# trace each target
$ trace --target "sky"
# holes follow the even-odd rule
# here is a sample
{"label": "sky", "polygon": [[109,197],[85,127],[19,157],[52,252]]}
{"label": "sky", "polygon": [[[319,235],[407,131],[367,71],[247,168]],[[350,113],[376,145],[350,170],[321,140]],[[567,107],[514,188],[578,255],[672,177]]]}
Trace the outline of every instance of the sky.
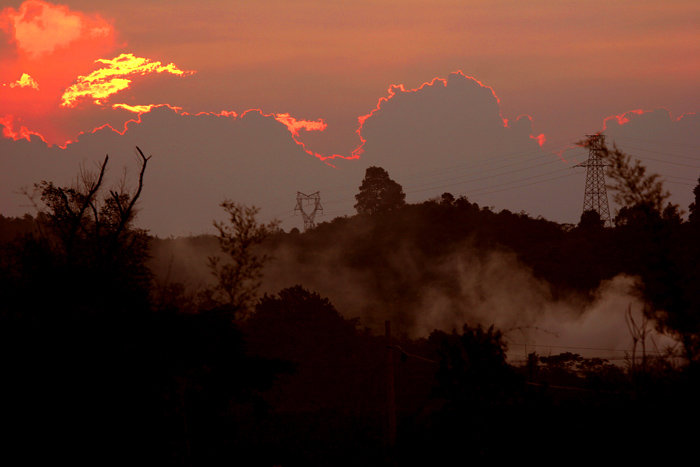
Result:
{"label": "sky", "polygon": [[285,230],[304,227],[302,217],[294,212],[297,193],[320,193],[323,210],[316,222],[354,213],[354,198],[367,167],[382,166],[405,190],[408,202],[420,202],[448,192],[496,210],[506,209],[565,223],[579,222],[583,201],[586,169],[576,168],[589,154],[575,143],[598,131],[665,179],[674,201],[687,211],[700,171],[700,4],[696,0],[674,1],[449,0],[357,1],[213,1],[155,0],[149,2],[88,0],[57,3],[0,0],[0,214],[14,216],[33,211],[32,185],[44,179],[69,186],[81,168],[90,170],[109,153],[109,183],[135,183],[138,173],[135,145],[150,156],[138,223],[159,237],[213,232],[212,221],[224,218],[219,204],[226,199],[260,207],[261,221],[277,218]]}

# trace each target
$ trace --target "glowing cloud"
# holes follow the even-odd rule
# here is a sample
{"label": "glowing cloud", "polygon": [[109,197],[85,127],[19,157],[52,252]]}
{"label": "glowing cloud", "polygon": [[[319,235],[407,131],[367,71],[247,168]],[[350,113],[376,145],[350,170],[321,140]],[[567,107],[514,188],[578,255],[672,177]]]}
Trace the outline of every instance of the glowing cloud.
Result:
{"label": "glowing cloud", "polygon": [[172,63],[164,65],[159,61],[155,61],[145,58],[137,57],[132,54],[124,53],[113,59],[98,59],[95,63],[103,63],[107,66],[94,71],[86,76],[79,76],[77,83],[72,85],[63,93],[61,107],[74,107],[79,99],[84,98],[94,99],[94,103],[100,105],[101,101],[118,92],[128,88],[132,81],[126,76],[145,75],[153,73],[168,73],[179,76],[186,76],[194,73],[194,71],[182,71]]}
{"label": "glowing cloud", "polygon": [[630,122],[630,120],[636,116],[642,115],[649,112],[639,109],[635,110],[629,111],[619,115],[610,116],[604,119],[603,130],[607,130],[610,122],[615,122],[619,125],[623,125]]}
{"label": "glowing cloud", "polygon": [[541,148],[542,148],[546,141],[546,138],[544,134],[541,134],[537,135],[530,135],[530,138],[536,140]]}
{"label": "glowing cloud", "polygon": [[21,4],[17,11],[9,7],[3,10],[0,17],[0,27],[6,31],[13,31],[14,40],[19,50],[27,54],[29,58],[35,59],[53,52],[58,48],[66,48],[73,42],[82,38],[97,38],[109,36],[112,32],[111,25],[98,16],[88,16],[81,13],[71,12],[67,6],[56,5],[39,0],[28,0]]}
{"label": "glowing cloud", "polygon": [[20,79],[15,82],[10,84],[10,88],[25,87],[34,89],[39,90],[38,84],[28,73],[23,73]]}
{"label": "glowing cloud", "polygon": [[27,0],[16,9],[8,7],[0,10],[0,74],[0,103],[0,117],[4,121],[0,129],[5,137],[20,138],[41,134],[44,139],[52,144],[63,144],[79,132],[79,123],[68,119],[58,104],[66,88],[75,82],[77,76],[89,73],[95,67],[94,63],[97,58],[116,55],[114,51],[117,46],[116,35],[111,22],[96,14],[88,14],[40,0]]}
{"label": "glowing cloud", "polygon": [[[242,113],[240,117],[244,117],[248,112],[255,112],[265,117],[273,117],[279,122],[285,125],[288,130],[291,134],[293,139],[298,146],[301,146],[306,153],[324,161],[327,159],[341,156],[336,155],[328,156],[315,152],[307,148],[305,143],[299,140],[299,130],[303,129],[306,131],[323,131],[327,128],[327,124],[321,119],[316,121],[302,120],[298,120],[287,113],[275,114],[265,114],[259,109],[251,109]],[[218,115],[223,116],[236,116],[235,113],[226,112]]]}
{"label": "glowing cloud", "polygon": [[31,142],[31,136],[33,135],[45,141],[42,135],[30,130],[24,126],[20,126],[19,129],[15,129],[14,121],[14,117],[11,115],[3,117],[0,117],[0,126],[2,126],[2,133],[3,137],[15,140],[25,139]]}
{"label": "glowing cloud", "polygon": [[114,109],[121,109],[129,111],[135,113],[140,114],[145,112],[149,112],[153,108],[157,106],[156,104],[142,105],[132,105],[120,103],[118,104],[113,104],[112,107]]}
{"label": "glowing cloud", "polygon": [[302,147],[306,153],[326,162],[329,166],[334,166],[328,162],[328,159],[343,158],[341,155],[335,154],[328,156],[313,151],[307,148],[305,143],[299,140],[299,130],[312,131],[323,131],[327,128],[327,124],[321,119],[316,121],[302,120],[298,120],[286,113],[284,114],[275,114],[275,119],[285,125],[290,132],[296,144]]}
{"label": "glowing cloud", "polygon": [[323,131],[326,129],[327,125],[322,119],[317,121],[297,120],[287,113],[283,114],[276,114],[275,119],[284,124],[285,124],[294,137],[298,137],[300,128],[308,131]]}

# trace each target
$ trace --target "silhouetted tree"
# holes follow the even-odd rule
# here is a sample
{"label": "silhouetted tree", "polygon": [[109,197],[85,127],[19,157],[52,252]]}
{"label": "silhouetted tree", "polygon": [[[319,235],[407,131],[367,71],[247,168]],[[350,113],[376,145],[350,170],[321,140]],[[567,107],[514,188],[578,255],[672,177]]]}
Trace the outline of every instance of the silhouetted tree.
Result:
{"label": "silhouetted tree", "polygon": [[[670,194],[663,186],[663,181],[658,174],[648,174],[645,166],[638,160],[618,149],[614,143],[612,150],[604,142],[600,147],[599,155],[609,164],[607,175],[614,182],[610,187],[614,192],[614,201],[622,206],[646,205],[650,209],[661,213]],[[577,143],[584,147],[590,147],[591,139]]]}
{"label": "silhouetted tree", "polygon": [[441,204],[450,206],[454,204],[455,203],[455,199],[453,195],[448,192],[446,192],[441,195],[440,202]]}
{"label": "silhouetted tree", "polygon": [[662,219],[661,212],[657,211],[649,204],[640,203],[630,206],[622,206],[618,211],[614,221],[615,226],[620,227],[626,227],[639,229],[659,225]]}
{"label": "silhouetted tree", "polygon": [[690,205],[689,208],[689,221],[691,225],[700,226],[700,178],[699,176],[697,185],[693,188],[694,200]]}
{"label": "silhouetted tree", "polygon": [[264,295],[255,306],[255,312],[245,321],[244,329],[249,337],[251,350],[264,357],[273,358],[284,358],[300,366],[300,371],[316,371],[320,361],[329,364],[350,357],[352,353],[349,348],[357,335],[358,321],[344,318],[328,299],[299,285],[280,290],[277,295]]}
{"label": "silhouetted tree", "polygon": [[[381,381],[381,363],[385,346],[383,342],[360,333],[357,328],[358,320],[344,318],[329,300],[301,286],[297,285],[280,290],[276,295],[264,295],[255,307],[255,311],[242,325],[252,354],[267,358],[282,358],[294,364],[294,374],[283,377],[266,396],[273,407],[271,417],[277,416],[278,433],[274,440],[280,451],[277,464],[330,465],[367,465],[380,449],[381,419],[377,414],[384,400],[375,394],[377,381]],[[293,461],[300,456],[307,461]],[[352,448],[361,445],[362,449]]]}
{"label": "silhouetted tree", "polygon": [[595,229],[602,228],[606,222],[602,220],[599,212],[595,210],[587,210],[582,213],[578,227],[582,229]]}
{"label": "silhouetted tree", "polygon": [[0,214],[0,242],[8,242],[18,238],[20,236],[36,232],[37,228],[37,221],[28,213],[21,217],[6,217]]}
{"label": "silhouetted tree", "polygon": [[76,186],[67,188],[57,187],[51,182],[42,182],[39,186],[42,200],[48,208],[48,223],[60,242],[66,255],[70,260],[75,244],[90,238],[102,240],[107,255],[112,255],[128,241],[128,237],[134,233],[130,228],[136,215],[135,207],[143,188],[143,182],[147,163],[150,157],[146,157],[137,146],[141,161],[141,167],[137,189],[133,194],[129,193],[123,185],[120,191],[111,190],[100,202],[98,195],[103,185],[104,175],[108,160],[108,155],[101,166],[98,174],[82,171]]}
{"label": "silhouetted tree", "polygon": [[354,207],[359,214],[369,214],[384,213],[402,207],[405,203],[405,194],[400,184],[391,179],[385,169],[375,166],[367,168],[365,176],[359,189],[361,191],[355,196],[357,201]]}
{"label": "silhouetted tree", "polygon": [[[501,333],[493,328],[473,327],[465,325],[462,333],[434,331],[427,342],[437,347],[440,358],[440,364],[436,376],[436,386],[433,394],[434,402],[443,401],[442,407],[431,415],[432,419],[426,430],[415,434],[416,440],[406,446],[408,457],[422,458],[420,464],[429,460],[441,466],[457,458],[480,465],[494,459],[505,444],[512,445],[515,438],[506,436],[507,427],[516,420],[517,406],[524,387],[524,379],[507,364],[505,357],[506,347]],[[423,446],[430,446],[427,451]]]}
{"label": "silhouetted tree", "polygon": [[[125,179],[115,190],[105,190],[105,174],[109,158],[105,156],[96,173],[82,170],[73,186],[62,187],[48,181],[35,184],[34,202],[38,210],[37,229],[19,240],[3,252],[0,315],[2,365],[6,381],[0,399],[12,402],[17,408],[10,408],[3,402],[4,423],[16,423],[17,432],[22,433],[23,420],[39,428],[26,440],[46,446],[44,452],[53,452],[54,458],[92,456],[107,444],[116,445],[125,442],[123,421],[144,406],[140,404],[152,395],[134,391],[134,382],[143,374],[134,377],[130,360],[144,317],[148,312],[151,275],[146,263],[148,256],[148,237],[146,231],[135,227],[136,206],[142,192],[148,159],[137,147],[141,165],[137,188],[132,191],[127,188]],[[85,447],[77,448],[73,439],[82,439]]]}
{"label": "silhouetted tree", "polygon": [[[124,180],[117,190],[105,190],[105,173],[109,158],[105,157],[97,172],[81,171],[74,185],[62,188],[47,180],[35,185],[35,195],[30,195],[38,210],[37,221],[38,228],[32,235],[24,238],[17,250],[17,278],[24,282],[18,287],[42,286],[46,298],[50,297],[53,303],[76,309],[92,310],[137,308],[147,303],[151,277],[145,261],[149,258],[147,232],[133,226],[137,210],[136,206],[142,191],[148,158],[137,148],[140,159],[140,170],[137,187],[133,192],[129,191]],[[44,305],[37,305],[35,309],[43,309]]]}
{"label": "silhouetted tree", "polygon": [[700,358],[700,295],[697,291],[700,286],[698,278],[700,251],[695,245],[697,240],[683,227],[677,205],[666,201],[670,196],[658,174],[649,174],[639,160],[634,160],[616,147],[610,149],[603,145],[601,149],[602,157],[611,164],[608,173],[615,182],[611,187],[615,192],[615,200],[622,206],[616,218],[616,239],[623,271],[638,276],[642,279],[638,288],[639,293],[651,306],[647,308],[650,317],[655,318],[658,328],[672,332],[683,344],[686,357],[692,362]]}
{"label": "silhouetted tree", "polygon": [[222,251],[227,256],[225,261],[221,262],[221,257],[215,256],[209,257],[209,265],[213,274],[217,280],[214,290],[214,298],[217,302],[235,312],[245,311],[254,299],[261,282],[263,265],[271,258],[259,250],[259,245],[269,236],[276,231],[278,221],[272,221],[267,224],[261,224],[257,222],[256,217],[260,208],[246,206],[230,201],[224,201],[221,205],[229,216],[229,220],[225,222],[214,221],[214,225],[219,232],[218,239]]}
{"label": "silhouetted tree", "polygon": [[[236,444],[241,430],[263,414],[266,405],[259,394],[269,388],[277,374],[289,368],[286,362],[248,356],[240,330],[229,314],[218,309],[193,311],[184,301],[171,301],[166,314],[152,308],[148,298],[152,287],[146,262],[150,238],[133,224],[148,159],[139,151],[142,163],[137,190],[128,191],[123,183],[118,190],[104,191],[107,157],[96,174],[82,172],[75,186],[60,187],[48,181],[36,185],[43,206],[39,220],[40,230],[12,244],[0,244],[0,366],[4,380],[0,390],[0,426],[6,434],[6,450],[22,456],[28,463],[46,464],[45,460],[66,458],[77,464],[124,464],[136,458],[149,464],[218,465],[253,456],[245,444]],[[242,239],[255,240],[255,225],[246,224],[248,236],[231,240],[231,251],[247,251],[235,242]],[[222,237],[230,233],[227,226],[222,226]]]}
{"label": "silhouetted tree", "polygon": [[442,340],[440,369],[437,374],[438,384],[435,395],[448,399],[450,405],[461,408],[470,407],[474,408],[485,405],[507,403],[513,393],[514,385],[518,379],[506,362],[506,346],[501,333],[492,326],[486,329],[481,326],[473,327],[465,325],[461,335],[435,332],[431,335],[430,340]]}

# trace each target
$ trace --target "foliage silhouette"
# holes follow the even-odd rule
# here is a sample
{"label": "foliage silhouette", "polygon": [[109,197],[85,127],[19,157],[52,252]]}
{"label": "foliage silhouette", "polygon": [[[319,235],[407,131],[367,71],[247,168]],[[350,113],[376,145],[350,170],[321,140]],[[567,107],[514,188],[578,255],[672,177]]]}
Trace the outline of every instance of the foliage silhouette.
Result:
{"label": "foliage silhouette", "polygon": [[288,370],[287,362],[248,356],[241,332],[228,313],[218,310],[187,313],[182,302],[172,301],[168,310],[152,306],[149,296],[153,291],[150,271],[147,266],[149,239],[146,232],[133,226],[148,159],[139,151],[142,161],[138,188],[130,193],[124,185],[104,194],[106,158],[95,175],[83,171],[74,187],[59,187],[48,181],[36,185],[45,207],[36,219],[40,227],[0,247],[0,359],[5,384],[0,389],[3,432],[8,433],[6,455],[16,453],[31,464],[68,459],[75,464],[126,464],[136,458],[143,462],[158,464],[206,465],[233,462],[242,455],[251,455],[246,445],[235,445],[242,427],[263,415],[267,405],[259,394],[269,388],[277,375]]}
{"label": "foliage silhouette", "polygon": [[214,288],[214,298],[217,302],[235,312],[244,314],[255,298],[261,282],[263,265],[271,258],[258,250],[259,245],[277,229],[278,221],[272,221],[267,224],[259,224],[256,219],[259,209],[255,207],[249,207],[230,201],[224,201],[221,205],[229,216],[229,220],[225,222],[214,221],[214,225],[218,231],[218,239],[221,250],[227,257],[223,263],[220,256],[209,256],[209,266],[217,282]]}
{"label": "foliage silhouette", "polygon": [[[645,166],[639,161],[619,150],[615,144],[611,149],[603,142],[599,148],[599,153],[603,160],[609,164],[607,174],[614,182],[609,186],[614,192],[614,201],[621,206],[628,206],[641,205],[653,211],[662,212],[670,194],[663,186],[663,181],[658,174],[648,174]],[[593,140],[588,139],[577,144],[588,148]]]}
{"label": "foliage silhouette", "polygon": [[7,243],[25,235],[35,233],[37,229],[37,222],[32,215],[28,214],[28,213],[21,217],[6,217],[0,214],[0,243]]}
{"label": "foliage silhouette", "polygon": [[[298,371],[298,375],[288,388],[291,394],[295,394],[293,404],[297,406],[329,406],[340,385],[349,384],[346,378],[342,378],[343,367],[356,356],[361,338],[357,328],[358,320],[348,320],[341,316],[329,300],[296,284],[296,286],[280,290],[277,295],[264,295],[256,305],[255,312],[244,323],[244,329],[248,337],[251,353],[268,358],[283,358],[293,363]],[[299,386],[300,382],[314,381],[315,383],[304,384],[304,390]]]}
{"label": "foliage silhouette", "polygon": [[524,380],[505,360],[506,345],[500,332],[491,327],[487,328],[464,325],[462,333],[435,331],[429,336],[427,344],[436,349],[440,359],[432,395],[433,404],[436,408],[425,422],[404,433],[401,448],[406,451],[404,461],[422,463],[431,462],[439,465],[452,462],[457,458],[480,465],[490,463],[496,458],[508,458],[503,451],[504,443],[514,449],[520,445],[520,440],[507,434],[507,430],[518,418],[524,406],[523,401],[525,394]]}
{"label": "foliage silhouette", "polygon": [[689,208],[689,221],[692,225],[696,226],[700,226],[700,178],[699,176],[697,185],[693,188],[694,200],[690,205]]}
{"label": "foliage silhouette", "polygon": [[[5,383],[0,390],[7,444],[34,461],[43,452],[80,463],[126,463],[136,457],[155,464],[211,465],[253,459],[262,465],[370,465],[382,458],[382,427],[386,397],[384,361],[388,344],[339,312],[364,315],[362,324],[381,329],[385,319],[392,319],[397,419],[397,460],[405,465],[518,460],[536,448],[543,461],[570,456],[573,442],[589,460],[608,455],[610,445],[599,440],[613,437],[625,447],[637,441],[638,426],[680,423],[698,408],[700,337],[700,257],[697,230],[666,203],[638,203],[621,208],[614,229],[598,229],[596,219],[573,228],[507,210],[496,212],[447,193],[436,199],[387,211],[384,215],[340,218],[305,233],[277,233],[260,242],[274,226],[268,225],[256,237],[255,213],[239,206],[243,222],[248,218],[250,254],[262,265],[266,256],[284,252],[286,275],[277,274],[271,284],[305,282],[262,297],[246,320],[235,320],[228,296],[220,289],[218,306],[204,306],[178,282],[156,291],[145,265],[149,246],[163,244],[140,233],[127,213],[137,192],[122,191],[127,197],[105,191],[97,173],[80,185],[63,188],[40,183],[47,207],[37,220],[42,230],[20,228],[29,235],[0,246],[0,355]],[[495,328],[467,327],[458,333],[434,332],[429,339],[409,339],[401,333],[411,331],[436,290],[458,310],[469,312],[452,258],[484,260],[494,250],[522,264],[551,285],[552,294],[593,294],[601,281],[622,273],[637,275],[644,285],[638,290],[661,327],[673,331],[683,342],[690,363],[682,368],[665,367],[632,380],[622,367],[570,353],[538,358],[533,354],[527,369],[505,361],[505,339]],[[667,431],[654,436],[663,448],[646,450],[638,456],[688,454],[694,445],[693,430]],[[192,238],[202,259],[217,249],[217,237]],[[115,251],[112,239],[125,218]],[[226,236],[236,237],[235,227],[225,225]],[[147,294],[171,296],[153,303]]]}
{"label": "foliage silhouette", "polygon": [[401,186],[396,182],[390,178],[388,173],[384,168],[372,166],[367,168],[365,176],[359,189],[359,193],[355,197],[357,201],[354,207],[359,214],[369,214],[386,213],[389,211],[397,209],[405,205],[405,194]]}
{"label": "foliage silhouette", "polygon": [[581,216],[580,221],[578,225],[579,228],[589,230],[594,229],[598,229],[604,227],[605,222],[601,218],[600,213],[594,210],[589,210],[583,212]]}
{"label": "foliage silhouette", "polygon": [[429,339],[441,341],[441,362],[436,378],[438,382],[434,396],[446,399],[449,406],[457,410],[470,410],[496,403],[507,403],[514,395],[509,393],[519,378],[506,362],[506,346],[501,333],[492,326],[486,329],[481,326],[473,327],[465,325],[461,336],[454,333],[450,335],[435,331]]}
{"label": "foliage silhouette", "polygon": [[131,193],[123,180],[117,190],[105,190],[105,174],[109,157],[105,158],[96,173],[81,169],[74,186],[60,187],[44,180],[34,186],[40,200],[31,197],[39,212],[36,218],[37,229],[22,239],[12,255],[15,269],[13,276],[19,289],[40,284],[45,293],[35,298],[40,302],[49,297],[52,302],[33,307],[37,310],[52,307],[74,308],[86,310],[123,310],[133,307],[147,306],[150,290],[151,272],[145,264],[149,257],[147,232],[133,226],[137,210],[136,206],[142,191],[147,164],[150,158],[136,148],[140,157],[140,172],[136,189]]}
{"label": "foliage silhouette", "polygon": [[[700,249],[697,245],[697,233],[693,234],[693,226],[696,219],[696,203],[690,205],[692,221],[683,225],[678,205],[668,202],[670,195],[658,174],[650,174],[642,163],[621,151],[615,146],[611,149],[604,144],[600,148],[601,157],[610,164],[607,175],[615,182],[609,187],[615,192],[614,199],[620,206],[615,222],[614,244],[618,261],[623,272],[640,277],[638,292],[648,304],[647,314],[656,320],[658,328],[675,334],[683,344],[686,358],[690,361],[700,360],[700,283],[698,278],[700,255]],[[589,139],[578,144],[587,147],[590,143]],[[693,192],[697,199],[700,188],[696,187]]]}
{"label": "foliage silhouette", "polygon": [[[278,464],[353,465],[377,462],[377,454],[381,452],[381,413],[383,398],[377,396],[377,381],[381,381],[381,359],[384,349],[381,341],[357,330],[358,321],[344,318],[328,299],[297,285],[280,290],[276,295],[264,295],[257,304],[254,313],[242,323],[251,354],[266,358],[289,360],[294,366],[294,373],[282,376],[265,397],[271,403],[270,420],[278,430],[274,440],[266,441],[274,446]],[[264,440],[251,438],[250,444],[259,446]],[[269,446],[260,451],[271,451]]]}

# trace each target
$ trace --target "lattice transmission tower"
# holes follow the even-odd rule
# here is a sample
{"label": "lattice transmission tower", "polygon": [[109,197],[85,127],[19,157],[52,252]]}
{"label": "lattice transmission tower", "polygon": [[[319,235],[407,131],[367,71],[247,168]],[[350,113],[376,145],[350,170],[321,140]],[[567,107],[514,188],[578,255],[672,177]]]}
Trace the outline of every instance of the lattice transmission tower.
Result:
{"label": "lattice transmission tower", "polygon": [[[304,222],[304,230],[305,232],[315,227],[314,219],[318,211],[322,212],[323,209],[320,203],[320,193],[318,191],[310,195],[307,195],[297,191],[297,204],[295,207],[294,212],[300,211]],[[313,205],[313,211],[309,213],[305,211],[304,207]]]}
{"label": "lattice transmission tower", "polygon": [[587,161],[573,167],[587,167],[585,191],[583,206],[583,212],[592,210],[597,212],[607,228],[612,225],[608,201],[605,179],[605,168],[609,165],[602,159],[601,154],[605,139],[605,135],[599,134],[594,135],[587,135],[589,142],[589,156]]}

